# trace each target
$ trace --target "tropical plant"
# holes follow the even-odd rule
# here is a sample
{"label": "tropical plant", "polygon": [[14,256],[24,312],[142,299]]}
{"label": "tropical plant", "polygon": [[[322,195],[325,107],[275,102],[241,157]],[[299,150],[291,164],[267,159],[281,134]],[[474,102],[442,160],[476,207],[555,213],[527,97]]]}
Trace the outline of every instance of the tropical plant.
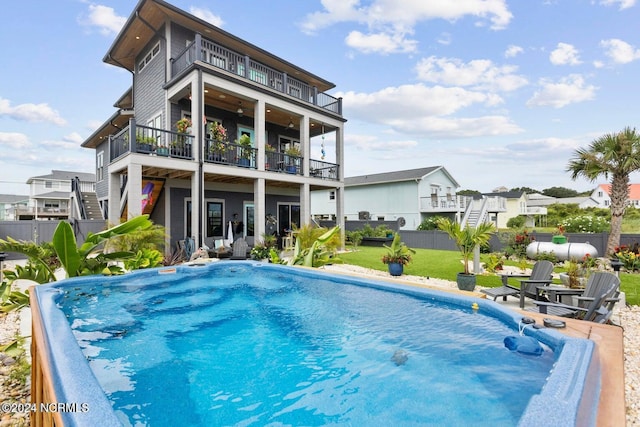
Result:
{"label": "tropical plant", "polygon": [[438,229],[438,228],[437,224],[440,219],[444,217],[440,216],[431,216],[426,218],[418,225],[417,230],[421,230],[423,231],[430,230],[434,230]]}
{"label": "tropical plant", "polygon": [[[74,232],[70,224],[62,220],[55,229],[52,241],[53,250],[62,267],[65,271],[67,277],[74,277],[82,275],[101,274],[114,274],[123,273],[122,268],[113,263],[133,257],[135,253],[126,251],[108,253],[104,251],[104,245],[109,239],[129,233],[148,228],[152,226],[152,222],[148,219],[148,215],[143,215],[131,219],[121,224],[97,233],[89,233],[84,243],[78,248]],[[42,283],[51,282],[56,280],[54,272],[50,265],[49,255],[45,251],[35,250],[32,242],[21,242],[8,237],[7,240],[0,239],[0,251],[21,253],[27,256],[31,264],[43,269],[42,274]]]}
{"label": "tropical plant", "polygon": [[611,188],[610,192],[611,206],[611,224],[606,253],[613,254],[614,248],[620,244],[621,227],[626,205],[629,195],[629,178],[631,173],[640,170],[640,136],[634,128],[627,127],[621,131],[603,135],[595,140],[586,148],[581,148],[575,151],[574,157],[570,159],[567,168],[573,180],[583,177],[593,182],[601,176],[607,178],[611,177]]}
{"label": "tropical plant", "polygon": [[301,157],[301,152],[299,148],[297,146],[293,145],[290,146],[290,147],[285,150],[285,154],[291,156]]}
{"label": "tropical plant", "polygon": [[252,145],[250,136],[246,134],[242,134],[238,140],[236,140],[236,144],[240,146],[240,157],[244,159],[250,159],[252,151]]}
{"label": "tropical plant", "polygon": [[401,241],[401,237],[399,233],[394,233],[394,237],[392,242],[390,246],[383,245],[387,251],[385,255],[384,254],[381,261],[385,264],[390,264],[394,263],[403,265],[404,266],[411,262],[411,254],[416,254],[415,250],[408,247],[405,243]]}
{"label": "tropical plant", "polygon": [[479,224],[475,227],[471,227],[467,226],[463,227],[458,223],[447,218],[443,218],[438,223],[438,228],[448,234],[451,239],[453,239],[463,258],[464,270],[464,274],[470,274],[469,266],[469,262],[476,246],[487,245],[495,229],[493,224],[484,222]]}
{"label": "tropical plant", "polygon": [[327,264],[343,262],[336,256],[335,250],[331,249],[332,239],[334,242],[336,237],[340,239],[340,227],[336,226],[329,230],[322,228],[317,228],[324,232],[319,236],[307,247],[303,247],[302,243],[304,239],[296,238],[293,252],[293,256],[288,259],[281,259],[274,247],[270,249],[270,254],[271,262],[280,264],[295,265],[310,267],[320,267]]}
{"label": "tropical plant", "polygon": [[147,248],[138,250],[134,256],[124,261],[124,265],[127,270],[132,270],[157,267],[163,264],[164,257],[162,253],[155,249],[145,249]]}

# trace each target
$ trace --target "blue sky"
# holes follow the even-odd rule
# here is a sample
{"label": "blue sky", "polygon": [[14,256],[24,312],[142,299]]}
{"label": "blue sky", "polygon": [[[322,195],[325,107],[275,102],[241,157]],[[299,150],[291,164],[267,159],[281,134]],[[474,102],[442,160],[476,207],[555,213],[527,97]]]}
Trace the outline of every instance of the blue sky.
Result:
{"label": "blue sky", "polygon": [[[173,4],[336,84],[331,94],[343,97],[345,128],[345,176],[349,176],[439,165],[443,165],[464,188],[488,192],[499,186],[543,189],[559,185],[583,191],[597,185],[584,180],[572,181],[565,168],[575,148],[584,147],[599,136],[639,125],[637,100],[640,87],[640,12],[635,0],[537,0],[517,1],[495,0],[407,0],[203,1],[171,0]],[[131,74],[101,61],[135,4],[129,0],[104,1],[63,0],[55,2],[11,2],[0,30],[2,62],[0,85],[0,194],[28,194],[27,178],[59,169],[94,172],[94,153],[79,144],[115,111],[113,104],[131,84]]]}

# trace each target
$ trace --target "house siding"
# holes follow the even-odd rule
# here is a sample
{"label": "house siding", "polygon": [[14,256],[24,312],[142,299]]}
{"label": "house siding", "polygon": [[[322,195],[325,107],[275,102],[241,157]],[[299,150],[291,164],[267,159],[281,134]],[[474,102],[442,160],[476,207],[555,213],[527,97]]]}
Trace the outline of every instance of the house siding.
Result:
{"label": "house siding", "polygon": [[156,38],[143,50],[143,54],[136,58],[136,64],[139,64],[141,60],[158,41],[160,41],[160,52],[140,71],[137,69],[139,65],[136,66],[136,72],[134,90],[134,101],[137,123],[141,125],[147,125],[147,122],[161,112],[163,123],[166,117],[164,109],[165,105],[165,94],[163,88],[165,81],[165,66],[166,60],[164,40]]}

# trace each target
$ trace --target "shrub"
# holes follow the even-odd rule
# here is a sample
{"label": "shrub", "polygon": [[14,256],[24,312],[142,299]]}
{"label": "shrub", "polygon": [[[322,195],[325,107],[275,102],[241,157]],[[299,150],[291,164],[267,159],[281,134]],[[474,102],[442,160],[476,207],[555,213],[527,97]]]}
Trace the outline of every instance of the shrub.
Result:
{"label": "shrub", "polygon": [[636,270],[640,270],[640,249],[637,244],[634,244],[633,247],[622,245],[614,249],[615,255],[619,261],[623,263],[623,267],[628,271],[631,272]]}
{"label": "shrub", "polygon": [[590,215],[580,215],[572,217],[563,220],[559,225],[563,226],[566,232],[581,233],[599,233],[608,230],[610,226],[609,221],[602,217]]}
{"label": "shrub", "polygon": [[440,219],[444,217],[440,216],[430,216],[432,217],[425,218],[417,228],[417,230],[425,231],[438,229],[437,223]]}
{"label": "shrub", "polygon": [[360,231],[362,233],[362,237],[387,237],[388,235],[392,235],[395,233],[388,226],[384,225],[379,225],[374,228],[369,224],[365,224]]}
{"label": "shrub", "polygon": [[522,230],[515,232],[507,232],[499,233],[499,240],[505,244],[504,252],[508,256],[514,256],[518,258],[526,257],[526,247],[536,239],[525,229]]}
{"label": "shrub", "polygon": [[536,257],[537,262],[538,261],[543,260],[547,260],[553,262],[551,263],[555,263],[558,261],[556,256],[554,252],[549,252],[543,251],[545,252],[539,252]]}
{"label": "shrub", "polygon": [[524,216],[515,216],[517,217],[510,218],[507,222],[507,227],[509,228],[518,229],[522,228],[525,224],[525,220],[526,221]]}

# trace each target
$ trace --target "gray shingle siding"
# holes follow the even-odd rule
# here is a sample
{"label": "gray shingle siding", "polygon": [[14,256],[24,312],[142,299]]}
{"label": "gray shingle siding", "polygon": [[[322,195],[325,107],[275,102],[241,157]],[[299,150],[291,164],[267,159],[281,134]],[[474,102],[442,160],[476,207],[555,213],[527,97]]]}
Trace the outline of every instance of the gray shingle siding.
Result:
{"label": "gray shingle siding", "polygon": [[[158,112],[162,112],[163,120],[167,117],[164,111],[164,99],[165,101],[163,86],[165,82],[165,59],[164,40],[160,39],[160,52],[146,65],[142,71],[136,71],[134,90],[134,101],[137,123],[141,125],[147,125],[148,121],[156,116]],[[156,39],[146,47],[142,55],[137,58],[137,69],[140,62],[157,43],[159,39]]]}
{"label": "gray shingle siding", "polygon": [[104,171],[102,180],[96,182],[96,195],[98,199],[104,199],[108,197],[108,168],[110,155],[109,152],[109,144],[108,139],[96,147],[96,156],[100,151],[104,151],[103,158]]}

